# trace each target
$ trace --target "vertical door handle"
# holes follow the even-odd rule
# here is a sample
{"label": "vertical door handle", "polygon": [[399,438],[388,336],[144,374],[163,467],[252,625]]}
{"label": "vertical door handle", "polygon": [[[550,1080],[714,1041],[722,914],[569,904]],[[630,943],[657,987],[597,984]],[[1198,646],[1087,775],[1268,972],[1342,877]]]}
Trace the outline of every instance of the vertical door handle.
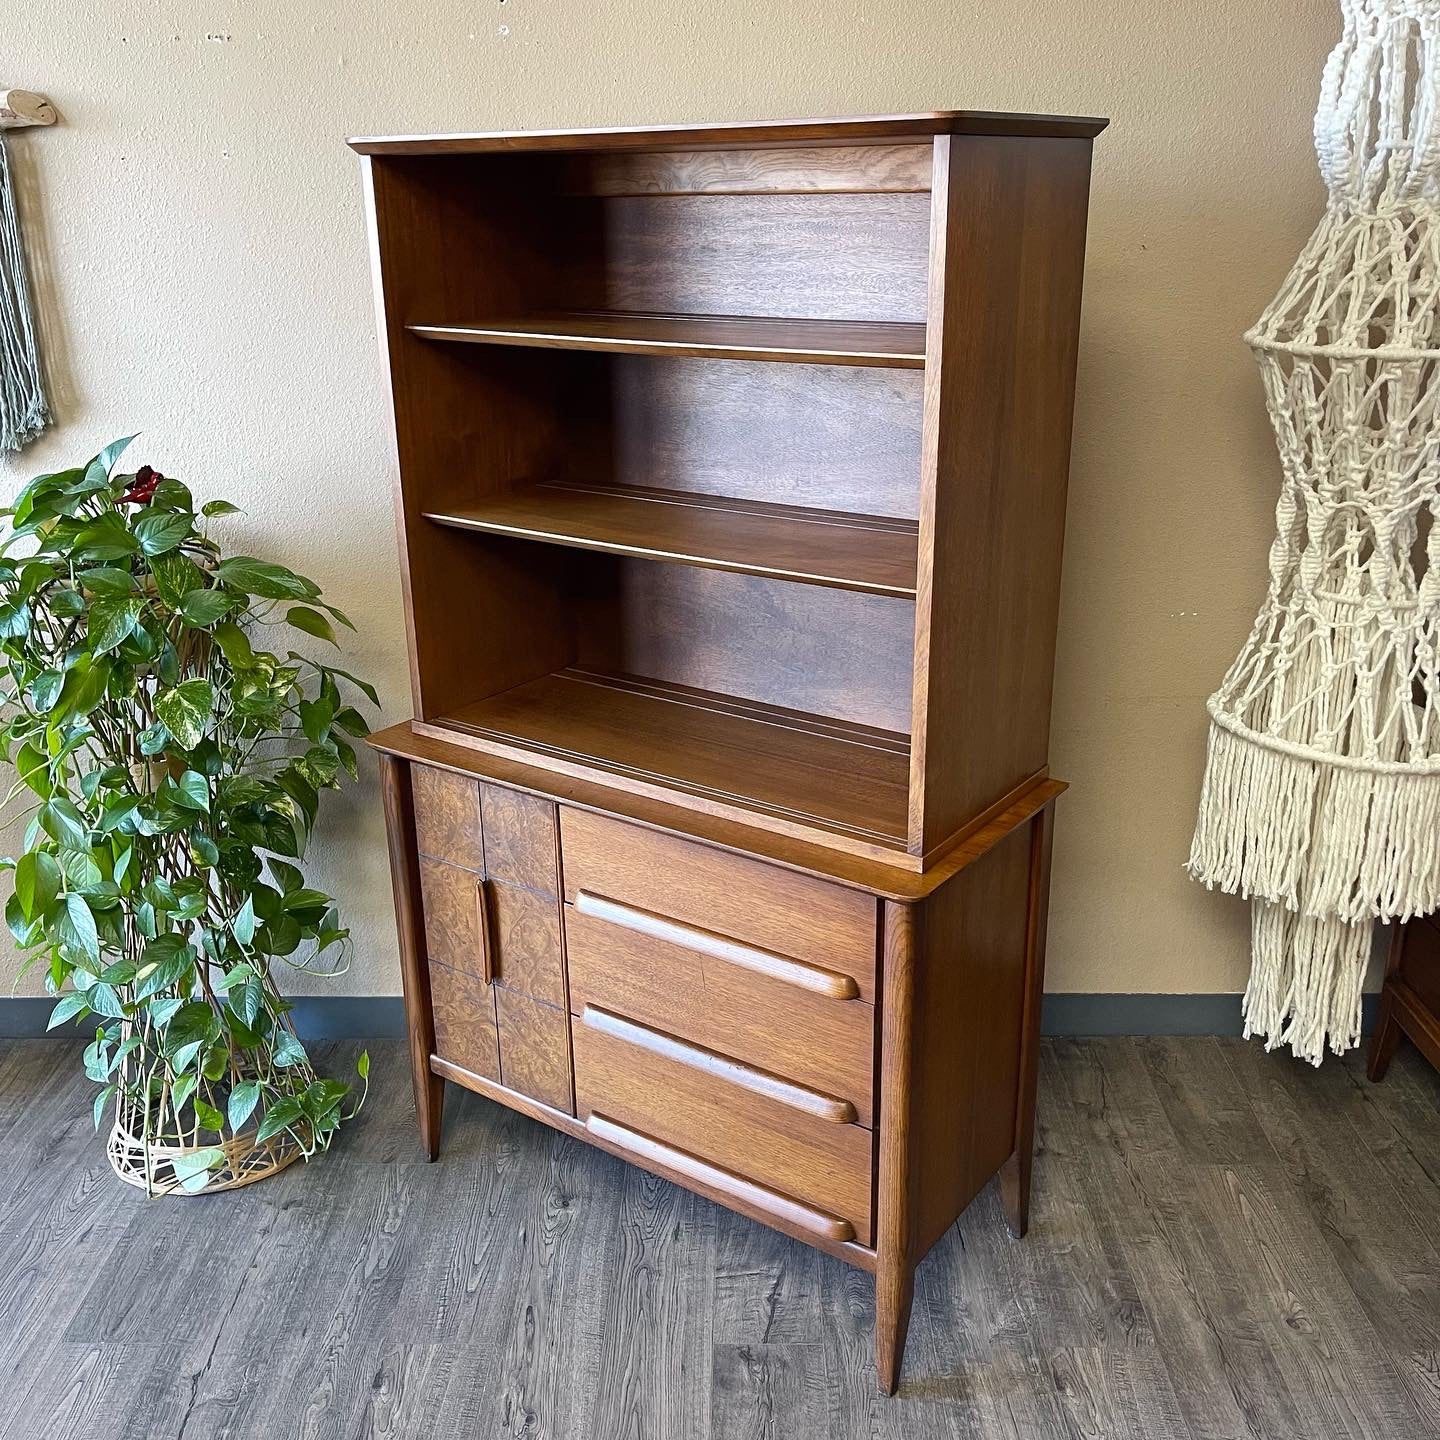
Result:
{"label": "vertical door handle", "polygon": [[492,943],[492,932],[488,884],[484,877],[476,881],[476,918],[480,951],[481,973],[485,984],[490,985],[495,982],[497,975]]}

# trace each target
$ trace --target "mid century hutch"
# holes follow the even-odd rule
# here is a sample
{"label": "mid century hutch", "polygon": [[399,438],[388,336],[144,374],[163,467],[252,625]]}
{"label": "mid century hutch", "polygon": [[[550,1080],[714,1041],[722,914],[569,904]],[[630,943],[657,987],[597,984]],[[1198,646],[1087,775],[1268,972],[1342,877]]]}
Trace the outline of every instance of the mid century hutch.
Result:
{"label": "mid century hutch", "polygon": [[879,1383],[895,1388],[918,1261],[997,1172],[1012,1230],[1027,1224],[1053,801],[1047,747],[1092,140],[1103,120],[943,111],[880,119],[358,140],[370,208],[376,293],[398,455],[398,517],[415,719],[373,737],[381,758],[421,1145],[437,1155],[445,1081],[464,1085],[875,1274]]}

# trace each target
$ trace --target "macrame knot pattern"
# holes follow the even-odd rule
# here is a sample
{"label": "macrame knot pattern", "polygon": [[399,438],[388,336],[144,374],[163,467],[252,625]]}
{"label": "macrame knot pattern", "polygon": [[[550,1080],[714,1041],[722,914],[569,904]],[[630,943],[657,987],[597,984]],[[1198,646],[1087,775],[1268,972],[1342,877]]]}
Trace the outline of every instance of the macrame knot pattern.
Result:
{"label": "macrame knot pattern", "polygon": [[1314,142],[1328,193],[1327,210],[1271,305],[1245,338],[1257,357],[1283,473],[1266,597],[1247,642],[1209,703],[1211,730],[1199,816],[1188,867],[1197,880],[1252,900],[1252,974],[1243,1002],[1246,1030],[1318,1064],[1328,1046],[1338,1054],[1359,1042],[1361,992],[1374,923],[1440,909],[1440,645],[1440,375],[1440,111],[1440,0],[1342,0],[1344,32],[1324,69]]}

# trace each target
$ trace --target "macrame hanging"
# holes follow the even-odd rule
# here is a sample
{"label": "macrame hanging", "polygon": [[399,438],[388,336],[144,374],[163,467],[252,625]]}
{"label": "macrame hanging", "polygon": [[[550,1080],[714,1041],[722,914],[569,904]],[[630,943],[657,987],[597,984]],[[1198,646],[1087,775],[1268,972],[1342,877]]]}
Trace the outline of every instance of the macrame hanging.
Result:
{"label": "macrame hanging", "polygon": [[13,181],[6,128],[54,124],[55,114],[48,101],[27,91],[0,92],[0,451],[14,451],[23,447],[50,422]]}
{"label": "macrame hanging", "polygon": [[1325,214],[1270,307],[1246,337],[1258,359],[1284,474],[1266,599],[1247,642],[1212,699],[1208,758],[1189,869],[1198,880],[1252,900],[1252,973],[1243,1003],[1246,1029],[1314,1063],[1359,1043],[1361,991],[1374,923],[1440,909],[1440,525],[1440,111],[1440,0],[1341,0],[1345,29],[1324,70],[1315,126],[1315,147],[1329,198]]}

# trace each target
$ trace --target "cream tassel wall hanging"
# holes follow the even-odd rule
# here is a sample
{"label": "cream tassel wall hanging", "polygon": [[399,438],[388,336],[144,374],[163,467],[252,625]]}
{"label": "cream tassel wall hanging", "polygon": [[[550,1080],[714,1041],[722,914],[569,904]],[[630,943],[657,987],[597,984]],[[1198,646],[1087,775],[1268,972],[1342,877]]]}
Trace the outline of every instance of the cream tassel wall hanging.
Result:
{"label": "cream tassel wall hanging", "polygon": [[1284,474],[1266,598],[1247,643],[1211,699],[1209,752],[1189,869],[1196,879],[1252,900],[1252,973],[1243,1003],[1246,1029],[1318,1065],[1327,1045],[1337,1054],[1359,1043],[1361,991],[1375,919],[1394,920],[1440,908],[1440,524],[1440,92],[1440,0],[1342,0],[1344,35],[1325,66],[1315,125],[1315,147],[1329,196],[1325,215],[1269,308],[1246,338],[1258,359]]}

